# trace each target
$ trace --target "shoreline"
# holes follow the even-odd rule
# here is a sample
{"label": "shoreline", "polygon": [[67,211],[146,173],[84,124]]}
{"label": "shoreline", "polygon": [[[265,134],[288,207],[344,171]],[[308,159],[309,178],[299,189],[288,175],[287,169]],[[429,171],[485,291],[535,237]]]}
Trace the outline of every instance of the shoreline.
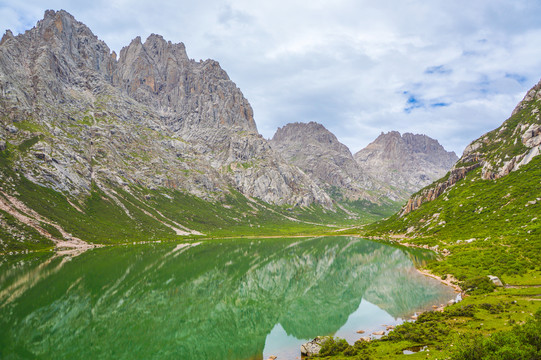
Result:
{"label": "shoreline", "polygon": [[454,282],[457,282],[457,279],[452,276],[453,275],[447,274],[447,278],[445,280],[443,279],[439,276],[431,273],[429,270],[425,269],[416,268],[417,271],[423,275],[437,280],[443,284],[447,286],[452,287],[456,292],[461,294],[462,298],[464,295],[464,291]]}

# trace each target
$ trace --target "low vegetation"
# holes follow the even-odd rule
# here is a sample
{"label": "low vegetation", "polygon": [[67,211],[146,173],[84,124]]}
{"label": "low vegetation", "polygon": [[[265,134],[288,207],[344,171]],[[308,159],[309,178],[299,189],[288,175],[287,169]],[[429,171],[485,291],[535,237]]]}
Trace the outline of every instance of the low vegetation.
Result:
{"label": "low vegetation", "polygon": [[514,238],[532,240],[541,237],[541,201],[541,195],[538,190],[541,176],[541,157],[537,156],[527,165],[497,180],[480,180],[481,168],[473,171],[435,200],[424,204],[418,209],[402,217],[396,214],[385,220],[372,224],[366,228],[366,234],[398,234],[413,238],[423,237],[427,244],[435,244],[439,241],[450,244],[471,239],[484,241]]}
{"label": "low vegetation", "polygon": [[324,344],[317,358],[348,359],[375,359],[380,358],[391,359],[404,357],[414,359],[426,358],[464,360],[509,359],[540,359],[541,352],[541,308],[534,313],[530,312],[532,308],[526,304],[501,300],[495,300],[499,302],[482,302],[456,306],[441,312],[430,312],[422,314],[415,323],[406,322],[379,340],[369,342],[361,340],[350,346],[344,339],[332,339]]}

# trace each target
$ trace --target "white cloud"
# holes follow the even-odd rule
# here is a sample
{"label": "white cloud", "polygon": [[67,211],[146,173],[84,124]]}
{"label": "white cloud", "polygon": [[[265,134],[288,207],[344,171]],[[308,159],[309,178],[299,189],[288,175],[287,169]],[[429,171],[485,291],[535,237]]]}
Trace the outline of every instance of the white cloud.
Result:
{"label": "white cloud", "polygon": [[[271,137],[278,126],[294,121],[317,121],[324,124],[355,152],[369,143],[382,131],[397,130],[403,132],[425,133],[438,139],[445,147],[458,153],[472,140],[503,123],[523,94],[541,78],[541,3],[533,1],[491,0],[466,1],[382,0],[377,2],[352,0],[282,0],[254,2],[250,0],[156,1],[99,0],[91,2],[52,0],[46,5],[54,9],[65,9],[87,25],[114,50],[118,51],[138,35],[144,38],[151,33],[157,33],[174,42],[185,42],[189,56],[198,59],[217,59],[253,105],[259,130],[266,137]],[[39,0],[20,2],[0,1],[0,23],[16,32],[24,31],[42,17],[45,9]]]}

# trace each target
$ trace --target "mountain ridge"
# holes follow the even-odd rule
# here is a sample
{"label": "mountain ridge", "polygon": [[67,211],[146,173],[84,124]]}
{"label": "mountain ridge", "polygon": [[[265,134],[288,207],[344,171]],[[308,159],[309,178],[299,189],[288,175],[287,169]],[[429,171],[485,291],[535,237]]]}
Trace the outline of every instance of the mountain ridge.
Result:
{"label": "mountain ridge", "polygon": [[[259,134],[249,102],[216,60],[195,61],[188,57],[184,43],[174,44],[153,33],[144,41],[138,36],[121,50],[118,56],[84,24],[65,11],[48,10],[33,28],[15,36],[8,29],[0,42],[0,225],[0,249],[77,245],[80,241],[113,243],[139,239],[166,239],[204,234],[234,234],[237,228],[253,235],[261,224],[274,233],[282,233],[279,223],[291,229],[319,228],[359,220],[359,214],[368,214],[364,221],[385,216],[379,205],[390,206],[382,185],[359,171],[351,152],[322,126],[314,125],[315,132],[326,133],[315,144],[335,146],[333,173],[324,181],[291,163]],[[351,199],[361,202],[355,214],[333,199],[337,189]]]}
{"label": "mountain ridge", "polygon": [[365,200],[375,203],[380,203],[385,199],[398,202],[407,200],[409,196],[448,171],[457,158],[454,152],[447,152],[437,141],[425,135],[415,135],[407,133],[403,135],[396,131],[382,134],[365,148],[353,155],[346,145],[342,144],[333,134],[322,125],[314,122],[302,123],[297,122],[288,124],[278,129],[271,140],[272,146],[288,161],[297,166],[316,180],[319,186],[350,201]]}
{"label": "mountain ridge", "polygon": [[[113,163],[102,166],[100,170],[108,172],[107,179],[118,178],[117,169],[124,167],[122,176],[133,182],[142,182],[151,187],[169,185],[172,180],[176,187],[184,187],[193,194],[210,198],[215,190],[233,186],[246,195],[259,197],[270,203],[309,205],[314,202],[330,206],[330,199],[303,174],[287,164],[279,162],[270,147],[257,131],[251,107],[240,91],[215,60],[197,62],[188,59],[183,44],[173,44],[154,34],[143,43],[137,38],[121,50],[118,61],[103,41],[99,40],[89,29],[66,12],[47,10],[44,18],[32,29],[15,37],[5,34],[3,42],[3,81],[2,92],[17,92],[15,100],[4,96],[5,108],[13,108],[17,114],[4,114],[17,122],[29,119],[50,132],[52,126],[57,128],[56,140],[69,126],[64,119],[87,122],[78,135],[81,139],[127,136],[123,141],[130,142],[129,137],[143,136],[155,141],[150,147],[134,151],[140,155],[150,157],[159,171],[163,169],[173,176],[168,180],[160,176],[149,179],[156,171],[142,172],[143,165],[132,168],[122,161],[126,154],[113,155],[122,147],[90,141],[91,145]],[[73,173],[69,180],[75,185],[76,193],[87,192],[90,187],[88,179],[99,180],[99,171],[94,171],[87,160],[100,161],[87,153],[86,164],[81,164],[91,175],[77,178]],[[164,159],[183,170],[204,172],[210,175],[208,179],[194,182],[182,174],[175,175],[173,167],[164,165]],[[253,158],[261,162],[261,166],[248,169],[234,165]],[[70,166],[66,164],[64,171],[50,171],[49,177],[59,177],[58,184],[64,181],[61,173],[70,173]],[[15,57],[29,59],[23,68],[16,66]],[[132,131],[121,127],[129,123],[130,130],[134,125],[140,131]],[[137,140],[132,142],[135,148],[146,142]],[[66,141],[63,153],[70,152],[70,145]],[[51,109],[58,103],[63,104],[62,109]],[[289,185],[294,182],[301,184],[295,188]],[[177,154],[187,154],[188,159],[183,158]],[[21,107],[19,98],[26,98]],[[44,103],[49,109],[37,105]],[[160,153],[153,156],[153,149]],[[83,181],[85,186],[76,186]],[[68,161],[57,161],[64,165]],[[49,124],[59,118],[56,124]]]}
{"label": "mountain ridge", "polygon": [[256,233],[258,224],[276,232],[278,223],[290,229],[318,228],[313,222],[336,221],[335,210],[329,196],[299,169],[283,161],[257,131],[251,107],[240,91],[215,60],[196,61],[188,58],[183,44],[173,44],[154,34],[144,42],[136,37],[118,56],[85,25],[65,11],[48,10],[35,27],[15,36],[7,30],[1,41],[0,53],[0,249],[41,248],[52,246],[78,246],[79,240],[96,243],[114,243],[137,239],[169,239],[206,233]]}
{"label": "mountain ridge", "polygon": [[302,169],[306,173],[316,180],[319,186],[324,188],[334,187],[343,191],[346,198],[352,200],[368,200],[372,202],[379,202],[377,195],[370,194],[369,190],[374,190],[376,185],[358,169],[357,165],[349,149],[343,144],[329,131],[322,125],[316,122],[302,123],[297,122],[288,124],[278,129],[271,140],[271,144],[286,160]]}

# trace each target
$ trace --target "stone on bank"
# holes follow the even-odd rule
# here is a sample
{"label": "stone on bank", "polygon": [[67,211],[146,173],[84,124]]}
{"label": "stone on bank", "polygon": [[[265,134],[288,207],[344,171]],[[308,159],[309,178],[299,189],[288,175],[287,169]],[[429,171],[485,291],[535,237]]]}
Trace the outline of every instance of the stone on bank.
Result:
{"label": "stone on bank", "polygon": [[304,356],[313,356],[319,354],[320,351],[324,343],[330,339],[330,337],[328,336],[318,336],[311,341],[301,345],[301,355]]}

